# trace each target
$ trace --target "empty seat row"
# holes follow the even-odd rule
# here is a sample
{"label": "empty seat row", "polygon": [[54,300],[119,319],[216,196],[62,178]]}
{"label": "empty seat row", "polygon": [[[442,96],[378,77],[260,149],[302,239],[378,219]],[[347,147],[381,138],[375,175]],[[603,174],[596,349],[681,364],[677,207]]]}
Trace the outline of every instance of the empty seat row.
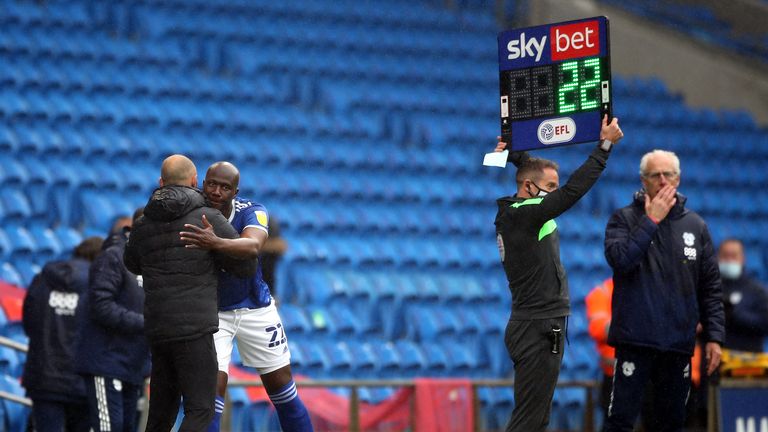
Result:
{"label": "empty seat row", "polygon": [[290,262],[290,268],[287,273],[281,297],[299,304],[326,305],[342,302],[348,305],[359,304],[359,299],[374,308],[378,308],[376,302],[380,300],[418,301],[447,303],[478,303],[503,301],[509,297],[505,278],[500,271],[492,274],[478,273],[479,269],[471,273],[461,269],[451,271],[444,269],[436,274],[423,268],[408,270],[389,271],[385,268],[369,269],[354,267],[340,268],[301,264]]}
{"label": "empty seat row", "polygon": [[80,91],[90,96],[106,93],[136,95],[148,94],[156,97],[167,96],[183,96],[202,100],[227,101],[259,101],[263,103],[287,100],[294,90],[289,87],[294,80],[287,76],[263,75],[248,77],[213,77],[198,70],[185,67],[142,65],[137,64],[123,65],[116,62],[63,58],[57,58],[17,55],[0,65],[0,84],[14,87],[22,91],[36,87],[44,91],[54,91],[61,89],[71,92]]}
{"label": "empty seat row", "polygon": [[[4,31],[0,33],[0,51],[10,54],[17,53],[58,56],[97,60],[115,61],[126,64],[140,62],[159,65],[182,65],[188,62],[186,54],[175,41],[151,41],[147,40],[131,41],[114,38],[101,29],[80,29],[54,23],[49,25],[18,23],[10,22],[3,25]],[[0,17],[4,16],[0,10]]]}
{"label": "empty seat row", "polygon": [[432,237],[416,238],[405,236],[387,238],[367,235],[367,239],[326,236],[322,239],[305,236],[296,237],[292,235],[287,237],[292,246],[286,254],[286,259],[293,262],[346,264],[357,265],[391,265],[403,267],[448,268],[485,268],[498,266],[498,252],[492,238],[485,241],[469,241],[459,242]]}
{"label": "empty seat row", "polygon": [[[487,237],[494,232],[493,222],[494,212],[488,208],[467,206],[459,209],[455,206],[413,202],[382,204],[371,204],[362,199],[352,200],[348,198],[326,199],[316,202],[299,203],[295,200],[288,201],[277,197],[269,200],[275,203],[267,207],[275,214],[285,216],[280,223],[309,235],[334,233],[345,234],[356,232],[368,234],[410,234],[477,235]],[[244,196],[262,197],[266,191],[253,190],[253,194]]]}
{"label": "empty seat row", "polygon": [[47,2],[44,7],[31,2],[11,1],[7,0],[2,3],[3,9],[0,15],[0,20],[3,24],[16,23],[27,25],[46,25],[75,28],[86,29],[92,25],[92,21],[88,9],[84,3],[72,2]]}
{"label": "empty seat row", "polygon": [[266,17],[274,20],[289,19],[303,23],[322,22],[335,22],[341,25],[362,24],[372,28],[398,29],[402,28],[443,30],[450,35],[459,27],[469,34],[476,30],[476,35],[495,30],[495,23],[489,15],[465,12],[467,19],[456,13],[452,13],[442,8],[417,3],[396,1],[389,3],[387,8],[372,8],[368,5],[350,1],[342,1],[327,5],[318,4],[312,1],[298,1],[287,4],[261,1],[257,2],[239,1],[235,2],[213,3],[201,1],[184,2],[180,1],[162,1],[149,3],[138,9],[139,20],[152,28],[146,28],[150,33],[164,31],[169,22],[174,22],[173,13],[183,17],[191,11],[198,11],[202,15],[218,18],[222,20],[240,17],[255,19]]}
{"label": "empty seat row", "polygon": [[[486,88],[498,79],[497,73],[492,73],[496,68],[492,56],[486,67],[474,63],[470,64],[450,62],[442,58],[429,60],[415,56],[378,54],[361,51],[351,57],[347,50],[336,50],[308,51],[299,47],[262,46],[256,47],[249,43],[231,42],[233,54],[232,60],[243,73],[250,74],[260,71],[317,75],[335,79],[340,79],[345,77],[359,79],[364,77],[371,81],[380,80],[388,82],[418,83],[439,86],[471,87],[482,85]],[[292,60],[297,55],[305,60],[298,63]]]}
{"label": "empty seat row", "polygon": [[70,227],[61,226],[52,230],[44,225],[33,225],[28,229],[22,226],[6,226],[0,229],[0,256],[3,261],[12,258],[35,258],[42,262],[70,255],[75,246],[82,241],[82,234]]}
{"label": "empty seat row", "polygon": [[477,348],[456,344],[422,343],[418,344],[409,340],[400,340],[393,342],[383,340],[346,342],[313,342],[309,340],[288,336],[291,349],[292,367],[297,373],[310,376],[314,378],[335,377],[362,378],[397,378],[422,376],[435,377],[463,376],[484,377],[494,376],[495,371],[491,369],[489,360],[485,353],[478,353]]}
{"label": "empty seat row", "polygon": [[139,18],[143,28],[157,38],[169,34],[181,34],[206,35],[225,40],[247,40],[268,42],[275,41],[285,44],[294,44],[316,48],[330,47],[339,48],[360,48],[374,52],[415,52],[425,55],[433,54],[458,53],[472,58],[493,53],[482,49],[487,44],[483,37],[468,31],[459,35],[426,28],[421,29],[385,27],[373,27],[363,22],[346,23],[326,18],[313,17],[312,21],[308,22],[294,16],[282,18],[263,14],[255,16],[249,16],[230,14],[217,14],[216,20],[200,14],[198,10],[171,10],[145,9]]}
{"label": "empty seat row", "polygon": [[[246,130],[257,132],[271,131],[287,133],[293,129],[322,131],[333,127],[334,133],[362,138],[375,138],[382,136],[383,122],[376,116],[370,121],[356,121],[355,117],[318,113],[307,114],[291,106],[260,105],[254,102],[245,103],[232,101],[222,102],[192,100],[182,97],[135,97],[103,94],[89,95],[78,93],[68,94],[58,91],[40,92],[31,90],[23,92],[6,90],[0,93],[3,102],[0,106],[0,115],[11,120],[24,119],[80,124],[142,125],[177,126],[183,127]],[[295,122],[302,117],[306,122]]]}

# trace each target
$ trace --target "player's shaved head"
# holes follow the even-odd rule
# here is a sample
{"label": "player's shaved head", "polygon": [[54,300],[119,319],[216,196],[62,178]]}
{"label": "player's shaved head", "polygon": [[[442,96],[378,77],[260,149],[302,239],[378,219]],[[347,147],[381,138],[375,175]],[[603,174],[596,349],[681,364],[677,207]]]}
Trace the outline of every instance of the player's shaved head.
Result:
{"label": "player's shaved head", "polygon": [[240,174],[238,168],[232,163],[225,161],[220,161],[212,164],[208,169],[206,174],[206,178],[213,177],[227,179],[231,184],[234,189],[238,189],[239,185]]}
{"label": "player's shaved head", "polygon": [[197,186],[197,172],[194,164],[190,159],[183,155],[179,154],[175,154],[168,157],[163,161],[161,169],[161,185],[170,185]]}

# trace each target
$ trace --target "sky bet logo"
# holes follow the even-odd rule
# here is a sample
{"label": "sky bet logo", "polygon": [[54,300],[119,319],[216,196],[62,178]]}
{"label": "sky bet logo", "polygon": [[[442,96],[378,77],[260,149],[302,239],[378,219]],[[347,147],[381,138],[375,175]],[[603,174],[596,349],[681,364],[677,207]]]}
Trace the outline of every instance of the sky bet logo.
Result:
{"label": "sky bet logo", "polygon": [[[552,62],[600,54],[599,24],[597,20],[551,27],[549,36],[550,42],[550,54]],[[535,57],[535,62],[539,62],[546,46],[548,37],[546,35],[539,39],[535,38],[526,38],[526,33],[521,32],[518,40],[510,40],[507,45],[508,54],[507,59],[512,60],[520,58]]]}
{"label": "sky bet logo", "polygon": [[[511,53],[507,56],[510,61],[518,58],[533,57],[535,54],[536,60],[535,58],[536,63],[540,60],[547,37],[545,35],[540,41],[535,38],[526,39],[525,32],[521,32],[519,40],[510,40],[507,45],[507,49]],[[535,49],[535,53],[534,53],[533,49]]]}

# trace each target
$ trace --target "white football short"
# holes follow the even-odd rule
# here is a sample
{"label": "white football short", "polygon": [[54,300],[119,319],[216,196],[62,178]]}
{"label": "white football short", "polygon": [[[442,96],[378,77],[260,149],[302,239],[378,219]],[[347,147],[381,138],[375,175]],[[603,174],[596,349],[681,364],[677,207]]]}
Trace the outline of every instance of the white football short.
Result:
{"label": "white football short", "polygon": [[217,354],[219,370],[228,374],[235,338],[237,341],[238,351],[244,365],[256,368],[260,375],[272,372],[290,364],[290,354],[284,329],[279,315],[273,303],[266,307],[255,309],[249,309],[245,308],[228,311],[219,311],[219,330],[213,335]]}

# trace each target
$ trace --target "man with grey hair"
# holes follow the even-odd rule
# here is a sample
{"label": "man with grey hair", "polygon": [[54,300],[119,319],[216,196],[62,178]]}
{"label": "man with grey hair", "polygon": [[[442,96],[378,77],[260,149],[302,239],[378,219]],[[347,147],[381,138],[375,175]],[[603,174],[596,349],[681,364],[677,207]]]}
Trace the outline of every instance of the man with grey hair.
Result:
{"label": "man with grey hair", "polygon": [[641,408],[644,390],[649,382],[653,387],[653,394],[665,396],[654,398],[654,423],[651,430],[668,431],[681,431],[685,420],[685,406],[690,387],[691,366],[690,361],[694,349],[697,325],[701,322],[705,348],[706,373],[711,374],[719,364],[724,336],[724,316],[718,264],[711,238],[704,220],[697,214],[685,207],[686,198],[677,191],[680,181],[680,162],[675,153],[655,149],[641,158],[640,173],[643,189],[635,195],[632,204],[613,213],[606,228],[605,255],[613,270],[614,288],[612,300],[612,318],[607,342],[616,348],[616,363],[610,403],[606,416],[604,431],[631,431]]}

